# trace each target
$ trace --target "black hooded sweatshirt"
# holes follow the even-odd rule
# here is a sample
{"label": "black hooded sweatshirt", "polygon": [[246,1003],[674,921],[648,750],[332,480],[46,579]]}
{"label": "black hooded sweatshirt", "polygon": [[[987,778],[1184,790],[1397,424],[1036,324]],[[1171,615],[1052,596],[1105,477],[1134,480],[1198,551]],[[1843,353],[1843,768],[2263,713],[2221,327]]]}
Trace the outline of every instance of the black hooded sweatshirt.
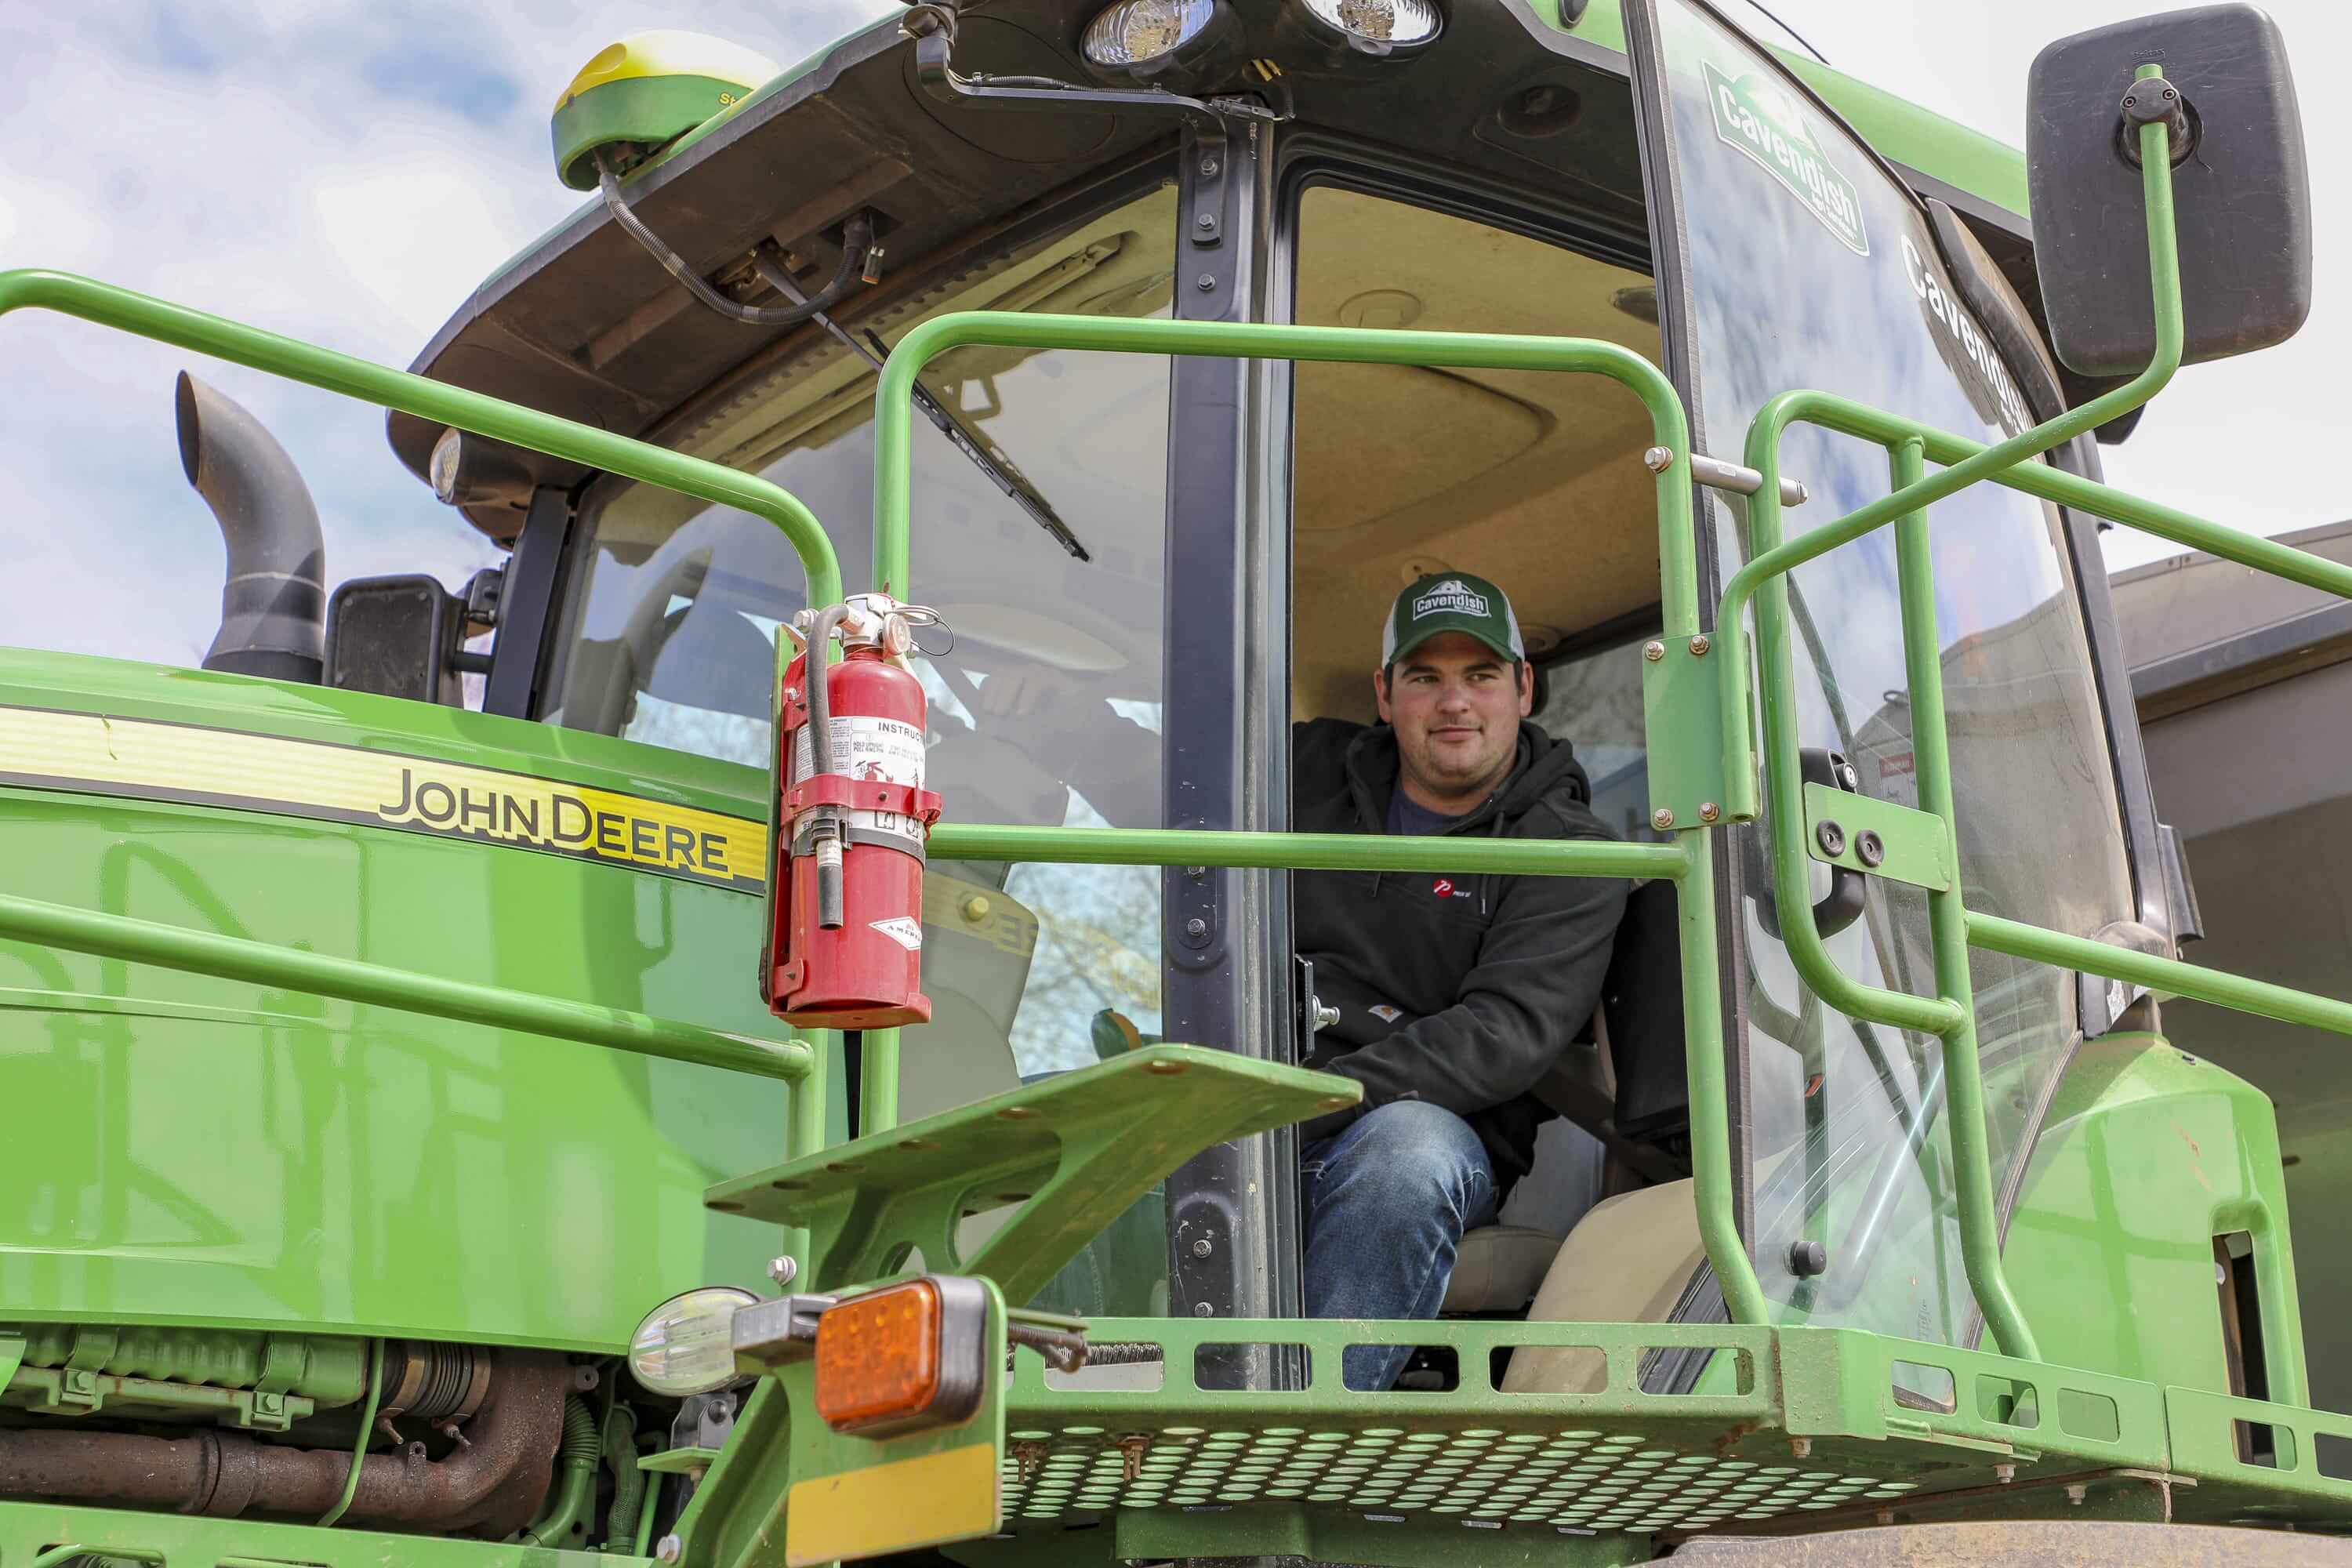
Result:
{"label": "black hooded sweatshirt", "polygon": [[[1594,1013],[1630,884],[1616,879],[1312,870],[1293,872],[1297,952],[1313,963],[1316,995],[1340,1016],[1317,1035],[1307,1065],[1359,1079],[1366,1089],[1360,1104],[1305,1124],[1300,1146],[1333,1135],[1372,1107],[1415,1099],[1460,1113],[1479,1135],[1494,1166],[1499,1194],[1530,1168],[1537,1128],[1550,1114],[1528,1094]],[[1293,828],[1300,832],[1384,834],[1401,763],[1393,730],[1327,719],[1294,725]],[[1570,746],[1522,721],[1516,762],[1503,786],[1480,807],[1456,820],[1446,835],[1524,838],[1612,838],[1590,807],[1590,784]]]}

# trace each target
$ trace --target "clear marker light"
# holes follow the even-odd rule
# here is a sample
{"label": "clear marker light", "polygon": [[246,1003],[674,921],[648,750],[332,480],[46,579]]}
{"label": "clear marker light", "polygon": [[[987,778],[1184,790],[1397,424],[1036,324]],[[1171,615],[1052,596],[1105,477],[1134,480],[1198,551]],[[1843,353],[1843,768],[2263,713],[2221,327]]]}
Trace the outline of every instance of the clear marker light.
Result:
{"label": "clear marker light", "polygon": [[761,1300],[752,1291],[733,1286],[713,1286],[689,1290],[661,1303],[640,1322],[630,1342],[630,1369],[639,1384],[651,1393],[676,1397],[709,1393],[735,1381],[738,1376],[732,1346],[732,1321],[737,1310]]}
{"label": "clear marker light", "polygon": [[1092,65],[1113,68],[1141,65],[1173,51],[1201,33],[1214,13],[1213,0],[1123,0],[1097,16],[1085,31],[1080,48]]}
{"label": "clear marker light", "polygon": [[1442,18],[1433,0],[1301,0],[1308,11],[1326,25],[1366,44],[1385,48],[1413,48],[1432,41],[1441,29]]}

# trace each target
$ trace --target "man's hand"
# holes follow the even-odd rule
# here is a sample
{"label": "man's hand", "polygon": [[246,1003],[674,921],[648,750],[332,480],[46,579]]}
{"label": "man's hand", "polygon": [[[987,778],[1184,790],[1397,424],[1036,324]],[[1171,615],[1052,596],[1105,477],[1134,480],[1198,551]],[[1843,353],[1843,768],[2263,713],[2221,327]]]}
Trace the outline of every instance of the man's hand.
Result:
{"label": "man's hand", "polygon": [[1086,684],[1070,673],[1043,663],[1026,662],[1009,665],[990,673],[978,690],[981,714],[990,718],[1025,720],[1086,700]]}

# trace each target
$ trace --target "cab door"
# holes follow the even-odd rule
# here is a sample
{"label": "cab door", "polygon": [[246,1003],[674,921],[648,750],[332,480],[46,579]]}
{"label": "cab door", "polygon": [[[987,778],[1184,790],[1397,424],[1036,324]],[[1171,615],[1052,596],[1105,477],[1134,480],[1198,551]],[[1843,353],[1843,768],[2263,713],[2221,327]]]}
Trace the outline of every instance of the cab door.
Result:
{"label": "cab door", "polygon": [[[2015,377],[1952,287],[1923,206],[1865,143],[1779,61],[1697,0],[1626,0],[1626,22],[1650,200],[1664,351],[1701,450],[1737,460],[1759,406],[1784,390],[1820,388],[1988,442],[2032,423]],[[1972,1343],[1981,1328],[1960,1264],[1937,1042],[1832,1014],[1799,982],[1778,939],[1757,824],[1723,834],[1734,1082],[1744,1084],[1746,1230],[1758,1275],[1781,1321],[1842,1323],[1951,1343]],[[2062,518],[2053,508],[1989,484],[1938,503],[1929,515],[1966,900],[1969,908],[2085,935],[2136,915],[2116,784]],[[1916,805],[1894,541],[1884,530],[1819,558],[1788,579],[1801,742],[1850,758],[1861,793]],[[1980,952],[1972,965],[1995,1177],[2012,1194],[2049,1094],[2081,1034],[2073,976]],[[1828,941],[1846,973],[1890,988],[1933,994],[1924,894],[1872,879],[1862,915]],[[1784,438],[1780,472],[1804,481],[1811,499],[1783,514],[1787,537],[1831,521],[1889,490],[1883,449],[1800,425]],[[1753,542],[1742,497],[1702,490],[1697,504],[1717,580],[1700,590],[1710,603]],[[1792,1272],[1791,1247],[1806,1239],[1826,1245],[1827,1272]]]}

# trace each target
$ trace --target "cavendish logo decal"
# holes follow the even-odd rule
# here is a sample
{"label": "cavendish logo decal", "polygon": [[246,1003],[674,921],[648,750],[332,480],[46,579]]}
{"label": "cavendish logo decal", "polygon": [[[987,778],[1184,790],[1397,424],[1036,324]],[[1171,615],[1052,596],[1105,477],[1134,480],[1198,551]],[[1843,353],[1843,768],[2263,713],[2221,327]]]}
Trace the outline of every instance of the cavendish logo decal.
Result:
{"label": "cavendish logo decal", "polygon": [[1759,163],[1793,195],[1848,248],[1865,258],[1871,252],[1857,187],[1825,157],[1812,133],[1807,111],[1793,91],[1759,73],[1746,73],[1735,80],[1710,63],[1702,61],[1717,138]]}
{"label": "cavendish logo decal", "polygon": [[1415,621],[1435,613],[1457,613],[1482,618],[1490,616],[1489,602],[1486,596],[1475,593],[1458,579],[1449,579],[1413,601],[1412,615]]}
{"label": "cavendish logo decal", "polygon": [[767,829],[764,823],[529,774],[334,744],[98,714],[0,707],[0,784],[209,805],[433,834],[611,863],[746,891],[764,890]]}

